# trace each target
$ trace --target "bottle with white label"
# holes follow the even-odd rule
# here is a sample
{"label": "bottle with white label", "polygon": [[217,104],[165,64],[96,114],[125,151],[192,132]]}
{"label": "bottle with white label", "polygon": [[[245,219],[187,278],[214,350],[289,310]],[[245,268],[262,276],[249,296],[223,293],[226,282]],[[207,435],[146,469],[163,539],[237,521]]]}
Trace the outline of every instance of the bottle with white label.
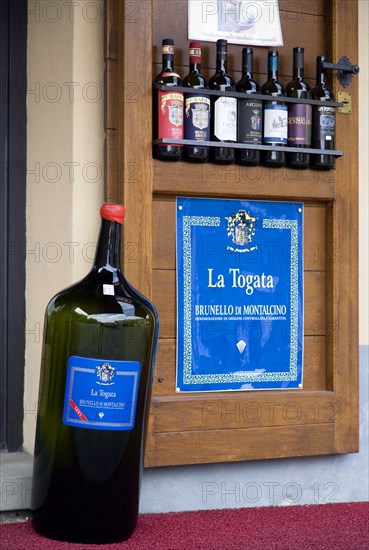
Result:
{"label": "bottle with white label", "polygon": [[[280,167],[285,165],[286,161],[286,156],[284,152],[277,149],[281,146],[287,146],[288,108],[286,104],[280,101],[275,101],[271,98],[270,100],[264,101],[263,126],[263,144],[272,146],[273,150],[262,152],[262,165]],[[279,58],[278,51],[274,50],[268,52],[268,79],[262,86],[261,90],[262,94],[274,97],[279,97],[284,96],[284,89],[278,80]]]}
{"label": "bottle with white label", "polygon": [[158,317],[154,306],[129,285],[120,268],[121,246],[121,230],[124,214],[124,206],[105,203],[101,209],[102,224],[93,266],[89,274],[79,282],[56,295],[46,308],[35,447],[31,506],[34,514],[33,524],[38,532],[50,538],[80,543],[99,544],[123,541],[130,537],[135,527],[138,513],[140,481],[142,470],[148,397],[153,377],[153,369],[158,327]]}
{"label": "bottle with white label", "polygon": [[[262,145],[262,116],[263,112],[261,100],[253,98],[253,95],[261,93],[260,87],[253,77],[253,48],[243,48],[242,55],[242,79],[236,83],[236,90],[244,94],[244,98],[239,98],[237,108],[238,113],[237,126],[238,142],[243,144]],[[255,165],[259,164],[260,160],[260,151],[257,149],[250,149],[246,148],[238,150],[237,158],[239,163]]]}
{"label": "bottle with white label", "polygon": [[[317,149],[329,150],[333,150],[335,146],[335,108],[325,105],[314,105],[312,119],[312,146]],[[327,83],[326,69],[322,66],[326,58],[322,55],[317,57],[316,74],[316,86],[312,89],[311,94],[312,99],[327,102],[334,101],[334,96]],[[310,161],[312,167],[323,169],[330,169],[334,167],[334,156],[327,154],[312,154]]]}
{"label": "bottle with white label", "polygon": [[[216,73],[209,79],[209,89],[217,90],[223,93],[220,95],[211,95],[211,140],[221,142],[237,142],[237,99],[228,95],[227,92],[235,91],[235,84],[233,79],[227,72],[227,41],[220,38],[217,43]],[[229,164],[235,162],[235,149],[226,147],[211,147],[211,158],[213,162]]]}

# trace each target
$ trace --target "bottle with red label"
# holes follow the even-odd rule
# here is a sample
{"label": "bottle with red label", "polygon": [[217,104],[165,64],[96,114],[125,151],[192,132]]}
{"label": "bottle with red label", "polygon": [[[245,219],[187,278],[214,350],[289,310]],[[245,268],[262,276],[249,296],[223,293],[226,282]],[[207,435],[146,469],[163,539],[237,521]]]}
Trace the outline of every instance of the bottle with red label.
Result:
{"label": "bottle with red label", "polygon": [[126,280],[121,269],[121,231],[125,211],[122,205],[104,204],[101,209],[101,228],[92,269],[82,280],[53,297],[46,308],[37,417],[32,490],[33,525],[39,533],[52,539],[91,544],[103,544],[123,541],[131,536],[137,521],[147,419],[147,403],[153,378],[154,359],[158,330],[158,317],[154,306],[137,292]]}
{"label": "bottle with red label", "polygon": [[183,80],[183,87],[193,88],[193,92],[184,94],[184,138],[198,142],[196,145],[184,145],[184,158],[189,161],[202,162],[209,160],[209,147],[201,146],[201,142],[210,140],[210,96],[203,92],[208,86],[206,78],[201,73],[201,42],[190,42],[189,49],[190,72]]}
{"label": "bottle with red label", "polygon": [[[182,82],[181,78],[174,70],[174,40],[165,38],[162,42],[162,71],[154,78],[154,83],[163,85],[167,88],[161,91],[153,87],[153,140],[166,138],[183,140],[183,117],[184,97],[182,92],[170,89],[174,86],[181,86]],[[153,157],[160,160],[180,160],[182,156],[183,145],[167,143],[153,146]]]}
{"label": "bottle with red label", "polygon": [[[287,154],[287,162],[288,166],[296,168],[305,168],[309,166],[309,155],[302,150],[311,146],[312,111],[311,106],[305,103],[288,103],[288,145],[300,149],[300,151],[291,152]],[[296,46],[293,50],[293,77],[286,87],[286,96],[300,99],[310,99],[311,86],[304,80],[304,48]]]}

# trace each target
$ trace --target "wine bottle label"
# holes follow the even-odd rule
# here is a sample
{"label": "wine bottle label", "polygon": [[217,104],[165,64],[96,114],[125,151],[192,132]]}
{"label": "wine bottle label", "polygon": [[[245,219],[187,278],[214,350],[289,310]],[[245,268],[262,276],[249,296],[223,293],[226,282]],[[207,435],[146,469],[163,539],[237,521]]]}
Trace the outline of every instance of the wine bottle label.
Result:
{"label": "wine bottle label", "polygon": [[241,99],[238,103],[238,142],[242,143],[261,144],[262,142],[262,102],[258,100],[246,99]]}
{"label": "wine bottle label", "polygon": [[210,100],[209,96],[194,94],[186,94],[185,105],[184,130],[184,138],[192,140],[202,141],[210,139]]}
{"label": "wine bottle label", "polygon": [[267,144],[272,144],[276,143],[283,144],[287,144],[288,109],[287,105],[275,102],[277,103],[267,103],[264,107],[264,129],[263,142]]}
{"label": "wine bottle label", "polygon": [[166,138],[183,139],[183,94],[179,92],[171,92],[159,90],[158,93],[158,138]]}
{"label": "wine bottle label", "polygon": [[165,55],[174,55],[174,46],[172,45],[163,45],[162,48],[162,54]]}
{"label": "wine bottle label", "polygon": [[214,136],[221,141],[237,141],[237,102],[236,98],[224,96],[220,96],[214,103]]}
{"label": "wine bottle label", "polygon": [[288,110],[288,144],[292,146],[302,145],[311,146],[311,129],[312,123],[311,106],[306,104],[294,104],[290,103]]}
{"label": "wine bottle label", "polygon": [[140,375],[140,363],[136,361],[125,361],[94,359],[76,356],[69,357],[63,412],[63,421],[65,425],[83,428],[102,430],[132,430],[135,424],[136,406]]}
{"label": "wine bottle label", "polygon": [[325,141],[330,142],[331,148],[333,148],[333,144],[335,133],[335,109],[331,107],[323,106],[319,106],[313,110],[313,122],[315,138],[315,141]]}

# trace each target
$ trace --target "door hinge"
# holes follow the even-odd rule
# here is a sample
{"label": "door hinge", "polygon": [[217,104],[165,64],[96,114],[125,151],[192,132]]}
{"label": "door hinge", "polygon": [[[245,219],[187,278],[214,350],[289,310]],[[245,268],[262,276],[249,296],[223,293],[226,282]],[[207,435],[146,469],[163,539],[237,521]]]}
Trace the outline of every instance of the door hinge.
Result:
{"label": "door hinge", "polygon": [[340,91],[338,93],[338,102],[343,103],[343,106],[338,108],[339,113],[347,114],[351,114],[352,110],[352,94],[348,92],[344,92]]}

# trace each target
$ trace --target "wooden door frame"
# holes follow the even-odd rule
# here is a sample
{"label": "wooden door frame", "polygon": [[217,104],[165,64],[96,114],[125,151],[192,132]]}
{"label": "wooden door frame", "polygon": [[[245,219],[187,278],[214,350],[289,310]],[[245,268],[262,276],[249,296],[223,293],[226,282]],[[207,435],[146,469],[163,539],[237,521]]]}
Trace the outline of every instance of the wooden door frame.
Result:
{"label": "wooden door frame", "polygon": [[[301,403],[310,411],[303,426],[276,426],[261,428],[183,431],[179,424],[176,432],[161,434],[158,421],[160,414],[168,414],[172,403],[176,403],[178,415],[182,403],[183,408],[193,405],[193,397],[183,396],[152,397],[145,465],[152,466],[312,455],[349,453],[358,451],[358,138],[358,79],[354,78],[349,90],[352,95],[353,110],[351,115],[337,115],[337,148],[344,150],[344,157],[337,162],[337,170],[327,173],[307,171],[298,186],[291,182],[282,181],[280,173],[274,176],[274,184],[270,185],[270,178],[248,185],[247,196],[251,199],[270,198],[324,201],[327,207],[327,286],[326,293],[328,326],[326,364],[328,383],[325,391],[301,391],[268,392],[268,401],[282,398],[286,404]],[[124,236],[125,261],[124,266],[127,277],[144,295],[152,297],[153,204],[154,194],[183,194],[183,186],[170,166],[166,172],[163,162],[159,167],[151,157],[152,10],[152,2],[145,0],[130,2],[107,0],[107,50],[110,54],[107,70],[111,84],[107,88],[108,108],[109,118],[108,135],[107,198],[124,202],[127,209]],[[357,63],[358,4],[356,0],[333,0],[328,3],[331,49],[326,53],[335,62],[344,54]],[[185,190],[185,194],[222,196],[222,192],[199,177],[192,166],[187,168],[193,176],[193,182]],[[241,197],[244,193],[244,187],[236,182],[227,196]],[[210,401],[211,397],[200,397],[199,408]],[[233,443],[238,436],[243,442],[236,450]],[[278,445],[264,445],[267,438],[272,438]],[[113,87],[115,92],[115,111],[111,99]],[[334,91],[341,89],[334,76]],[[246,391],[242,398],[246,404],[250,396]],[[314,417],[316,405],[322,414]],[[220,397],[231,402],[232,396]],[[212,451],[221,448],[216,457]],[[159,168],[163,177],[156,177]],[[266,177],[269,169],[263,168]]]}

